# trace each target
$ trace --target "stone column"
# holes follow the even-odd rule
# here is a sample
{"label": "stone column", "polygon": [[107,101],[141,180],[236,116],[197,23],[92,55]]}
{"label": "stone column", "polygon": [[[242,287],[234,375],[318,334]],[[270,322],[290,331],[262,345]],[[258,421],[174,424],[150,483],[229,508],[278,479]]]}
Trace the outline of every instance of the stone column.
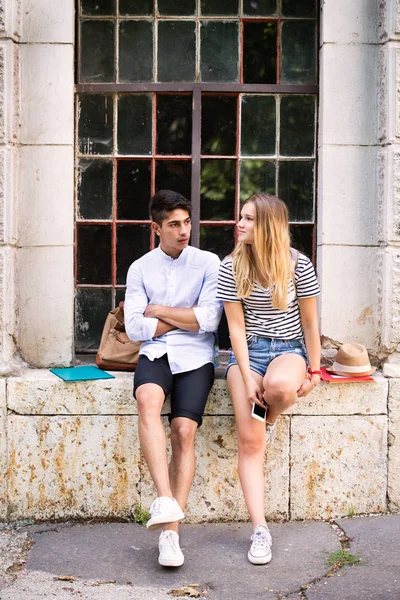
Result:
{"label": "stone column", "polygon": [[377,176],[378,154],[378,117],[379,3],[375,0],[326,0],[321,3],[320,92],[318,199],[318,268],[322,289],[321,316],[321,330],[325,337],[336,345],[346,342],[358,342],[363,344],[374,354],[379,353],[379,294],[381,289],[379,269],[381,251],[378,244],[378,197]]}
{"label": "stone column", "polygon": [[19,3],[12,0],[0,0],[0,374],[6,375],[12,368],[13,358],[15,350],[15,310],[14,271],[16,248],[16,239],[14,213],[16,153],[16,146],[18,131],[17,123],[18,111],[18,80],[16,74],[18,67],[19,7]]}
{"label": "stone column", "polygon": [[69,365],[73,357],[73,261],[73,234],[74,180],[73,173],[74,113],[74,4],[73,0],[22,0],[22,26],[20,54],[21,114],[18,190],[18,302],[19,314],[18,345],[22,356],[32,366],[46,367]]}
{"label": "stone column", "polygon": [[380,240],[383,250],[383,277],[384,289],[382,317],[382,353],[385,360],[383,367],[384,374],[391,378],[389,385],[389,450],[388,495],[390,508],[397,511],[400,507],[400,332],[400,2],[395,0],[387,0],[381,33],[382,47],[381,53],[382,77],[380,95],[380,139],[381,143],[380,178],[380,196],[382,200],[380,236]]}

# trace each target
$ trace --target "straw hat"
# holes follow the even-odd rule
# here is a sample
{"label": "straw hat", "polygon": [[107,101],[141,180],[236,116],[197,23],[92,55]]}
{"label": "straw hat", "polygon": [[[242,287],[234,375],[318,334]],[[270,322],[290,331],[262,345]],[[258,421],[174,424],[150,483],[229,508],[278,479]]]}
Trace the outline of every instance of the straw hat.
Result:
{"label": "straw hat", "polygon": [[332,366],[327,368],[328,372],[341,376],[352,377],[357,377],[368,376],[375,372],[376,368],[371,366],[368,354],[366,349],[362,344],[346,343],[341,346],[338,351],[334,362]]}

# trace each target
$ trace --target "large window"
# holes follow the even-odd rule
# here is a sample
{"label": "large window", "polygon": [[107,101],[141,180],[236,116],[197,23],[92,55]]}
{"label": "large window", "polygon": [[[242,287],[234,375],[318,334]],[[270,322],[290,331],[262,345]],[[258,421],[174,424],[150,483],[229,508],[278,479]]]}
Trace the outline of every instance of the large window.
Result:
{"label": "large window", "polygon": [[[191,198],[193,206],[192,244],[217,253],[221,258],[233,250],[241,201],[255,192],[266,191],[278,194],[288,205],[294,246],[311,256],[314,252],[316,119],[317,113],[317,0],[111,0],[81,0],[78,7],[77,97],[76,256],[76,345],[78,351],[93,351],[97,348],[106,313],[124,296],[127,271],[130,263],[155,246],[149,227],[148,200],[157,189],[174,189]],[[229,343],[223,334],[222,347]]]}

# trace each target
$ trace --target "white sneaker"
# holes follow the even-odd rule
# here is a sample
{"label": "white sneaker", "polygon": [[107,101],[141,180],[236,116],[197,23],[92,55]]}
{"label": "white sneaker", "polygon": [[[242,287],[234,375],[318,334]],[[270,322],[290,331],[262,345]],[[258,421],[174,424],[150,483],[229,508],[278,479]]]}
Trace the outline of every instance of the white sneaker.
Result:
{"label": "white sneaker", "polygon": [[160,565],[168,567],[180,567],[184,562],[184,556],[179,545],[179,535],[174,531],[169,530],[161,532],[159,540],[159,559],[158,561]]}
{"label": "white sneaker", "polygon": [[266,422],[266,444],[272,446],[274,442],[276,432],[277,420],[273,423],[270,423]]}
{"label": "white sneaker", "polygon": [[164,525],[181,520],[185,516],[175,499],[170,497],[157,497],[150,507],[150,513],[151,517],[146,525],[148,530],[152,530],[162,528]]}
{"label": "white sneaker", "polygon": [[266,564],[270,562],[272,557],[271,547],[272,545],[272,540],[270,532],[266,525],[257,525],[252,536],[251,535],[252,544],[248,554],[249,561],[253,564]]}

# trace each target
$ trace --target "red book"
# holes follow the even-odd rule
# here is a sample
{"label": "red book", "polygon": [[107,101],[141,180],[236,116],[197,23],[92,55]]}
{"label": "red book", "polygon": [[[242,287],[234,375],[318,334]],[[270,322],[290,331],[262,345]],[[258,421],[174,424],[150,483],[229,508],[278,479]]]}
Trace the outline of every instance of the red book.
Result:
{"label": "red book", "polygon": [[335,375],[328,372],[325,367],[321,367],[321,380],[325,382],[332,383],[342,383],[357,382],[361,382],[374,381],[373,377],[369,376],[363,376],[355,377],[353,376],[347,377]]}

